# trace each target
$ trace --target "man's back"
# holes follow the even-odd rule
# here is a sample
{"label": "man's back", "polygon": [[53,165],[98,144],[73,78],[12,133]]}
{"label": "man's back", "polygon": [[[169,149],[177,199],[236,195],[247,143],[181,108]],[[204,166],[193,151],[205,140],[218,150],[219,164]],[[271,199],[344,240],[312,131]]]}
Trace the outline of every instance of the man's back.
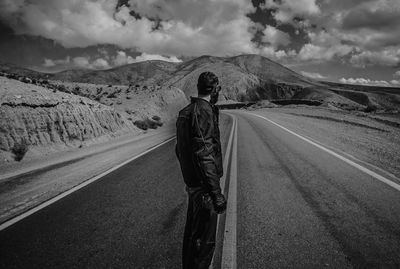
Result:
{"label": "man's back", "polygon": [[209,268],[215,248],[215,244],[217,220],[217,214],[222,214],[226,209],[226,200],[221,190],[219,181],[222,174],[222,160],[219,128],[218,123],[218,108],[212,105],[218,100],[219,84],[218,78],[211,72],[203,72],[199,77],[197,86],[199,98],[191,98],[191,103],[180,111],[176,124],[177,132],[177,139],[176,152],[181,168],[184,180],[187,186],[188,198],[188,205],[182,252],[182,265],[184,269],[205,269]]}
{"label": "man's back", "polygon": [[199,158],[209,157],[209,164],[206,173],[211,173],[214,177],[218,177],[218,181],[222,174],[222,159],[219,128],[218,123],[218,109],[202,98],[192,98],[191,103],[181,110],[178,117],[176,125],[177,129],[177,140],[176,153],[181,165],[181,168],[186,185],[190,187],[201,187],[204,179],[203,171],[199,165]]}

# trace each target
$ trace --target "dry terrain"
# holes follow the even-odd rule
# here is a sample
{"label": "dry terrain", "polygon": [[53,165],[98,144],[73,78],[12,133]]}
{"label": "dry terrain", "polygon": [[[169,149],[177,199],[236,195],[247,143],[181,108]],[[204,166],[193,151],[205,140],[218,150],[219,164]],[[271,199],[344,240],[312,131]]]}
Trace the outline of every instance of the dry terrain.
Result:
{"label": "dry terrain", "polygon": [[0,222],[118,164],[143,150],[164,140],[174,134],[174,121],[178,111],[188,103],[189,97],[196,94],[196,83],[198,75],[204,71],[213,71],[218,75],[222,89],[219,101],[228,104],[252,102],[248,110],[265,115],[284,126],[360,162],[393,178],[400,178],[400,154],[400,89],[346,85],[316,81],[305,77],[260,55],[241,55],[234,57],[220,57],[204,56],[181,63],[169,63],[161,61],[150,61],[131,64],[107,70],[69,70],[53,74],[46,74],[10,65],[0,65],[0,204]]}

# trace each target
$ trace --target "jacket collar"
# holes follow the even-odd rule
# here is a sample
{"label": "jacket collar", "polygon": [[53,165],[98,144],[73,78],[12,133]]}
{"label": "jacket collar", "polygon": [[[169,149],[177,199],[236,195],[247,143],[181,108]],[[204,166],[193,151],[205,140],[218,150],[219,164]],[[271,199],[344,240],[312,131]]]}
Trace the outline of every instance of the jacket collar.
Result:
{"label": "jacket collar", "polygon": [[217,106],[202,98],[190,96],[192,97],[190,97],[191,103],[202,102],[204,102],[208,104],[212,109],[213,111],[217,113],[219,110]]}
{"label": "jacket collar", "polygon": [[212,104],[208,101],[204,99],[199,97],[195,97],[191,96],[190,99],[191,97],[191,103],[197,102],[201,102],[202,101],[207,103],[212,106]]}

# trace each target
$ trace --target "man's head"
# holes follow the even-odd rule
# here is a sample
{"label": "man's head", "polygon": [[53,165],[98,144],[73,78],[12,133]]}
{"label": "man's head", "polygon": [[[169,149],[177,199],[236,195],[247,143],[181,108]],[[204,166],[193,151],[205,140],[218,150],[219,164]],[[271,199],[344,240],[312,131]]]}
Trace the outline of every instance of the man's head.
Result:
{"label": "man's head", "polygon": [[200,74],[197,85],[199,98],[200,97],[205,97],[210,98],[209,100],[211,104],[216,104],[218,100],[219,92],[221,89],[218,78],[214,73],[210,72],[204,72]]}
{"label": "man's head", "polygon": [[201,73],[198,79],[197,90],[198,88],[198,94],[202,96],[210,95],[213,90],[217,87],[219,82],[218,78],[214,73],[210,72],[205,72]]}

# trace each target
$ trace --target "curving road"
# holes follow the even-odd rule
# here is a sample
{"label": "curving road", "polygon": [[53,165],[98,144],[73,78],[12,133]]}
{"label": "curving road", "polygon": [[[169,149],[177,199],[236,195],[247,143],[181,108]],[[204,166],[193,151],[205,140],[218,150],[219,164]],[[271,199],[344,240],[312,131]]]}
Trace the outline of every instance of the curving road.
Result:
{"label": "curving road", "polygon": [[[214,259],[214,267],[233,268],[400,268],[400,192],[396,187],[399,182],[392,181],[392,186],[363,171],[358,167],[314,145],[267,120],[242,111],[232,111],[233,125],[224,116],[221,125],[224,152],[228,148],[225,173],[227,177],[224,186],[231,206],[220,220],[216,255]],[[0,268],[180,268],[180,248],[186,208],[186,196],[178,164],[173,151],[176,142],[172,141],[160,147],[0,232]]]}

